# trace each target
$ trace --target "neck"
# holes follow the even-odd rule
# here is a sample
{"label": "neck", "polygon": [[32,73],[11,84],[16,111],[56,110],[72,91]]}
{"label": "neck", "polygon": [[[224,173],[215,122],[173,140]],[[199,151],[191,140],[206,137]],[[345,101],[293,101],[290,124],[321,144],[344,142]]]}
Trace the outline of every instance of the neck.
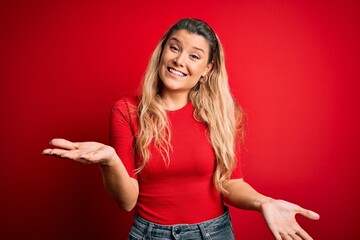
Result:
{"label": "neck", "polygon": [[188,102],[188,94],[181,93],[175,94],[177,93],[164,93],[162,97],[163,101],[164,101],[166,110],[176,110],[181,108],[185,106]]}

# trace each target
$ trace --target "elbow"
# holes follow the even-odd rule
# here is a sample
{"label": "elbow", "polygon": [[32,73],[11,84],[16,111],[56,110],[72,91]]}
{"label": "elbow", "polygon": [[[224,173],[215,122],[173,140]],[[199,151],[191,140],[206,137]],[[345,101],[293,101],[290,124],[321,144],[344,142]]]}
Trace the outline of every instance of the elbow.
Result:
{"label": "elbow", "polygon": [[118,206],[125,211],[128,212],[132,211],[135,207],[136,205],[136,201],[135,203],[131,203],[125,204],[118,203]]}
{"label": "elbow", "polygon": [[123,210],[125,210],[126,212],[130,212],[134,209],[132,208],[123,208]]}
{"label": "elbow", "polygon": [[135,197],[132,199],[127,199],[126,201],[122,200],[116,199],[115,200],[119,208],[120,208],[125,211],[129,212],[133,210],[135,208],[137,201],[137,196],[135,199]]}
{"label": "elbow", "polygon": [[129,184],[127,188],[125,190],[121,191],[115,191],[112,189],[107,189],[108,192],[116,203],[118,207],[125,211],[129,212],[133,210],[137,203],[139,192],[138,188],[137,183],[135,184]]}

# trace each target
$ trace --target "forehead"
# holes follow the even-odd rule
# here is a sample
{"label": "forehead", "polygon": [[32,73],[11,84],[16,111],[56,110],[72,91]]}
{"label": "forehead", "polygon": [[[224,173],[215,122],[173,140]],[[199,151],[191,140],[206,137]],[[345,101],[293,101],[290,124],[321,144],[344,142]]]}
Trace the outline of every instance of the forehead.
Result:
{"label": "forehead", "polygon": [[207,40],[202,36],[198,34],[187,31],[182,29],[175,32],[170,36],[168,41],[172,40],[178,42],[182,45],[186,47],[197,49],[198,48],[203,50],[204,52],[209,53],[210,49],[210,46]]}

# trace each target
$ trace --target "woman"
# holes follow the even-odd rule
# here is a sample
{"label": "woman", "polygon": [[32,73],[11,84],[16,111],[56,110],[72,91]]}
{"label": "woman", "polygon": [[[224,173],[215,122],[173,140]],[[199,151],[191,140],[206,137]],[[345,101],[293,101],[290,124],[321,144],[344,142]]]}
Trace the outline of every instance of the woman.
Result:
{"label": "woman", "polygon": [[129,211],[135,208],[135,220],[129,235],[129,239],[144,239],[148,237],[152,239],[234,239],[233,232],[228,211],[224,203],[243,209],[257,210],[263,215],[275,239],[312,239],[296,222],[295,215],[300,214],[311,219],[318,219],[319,215],[289,202],[273,199],[257,192],[242,179],[239,157],[240,145],[243,134],[243,113],[234,101],[229,89],[221,43],[210,26],[201,20],[191,19],[181,19],[169,29],[156,48],[149,63],[142,85],[142,94],[136,98],[123,98],[114,104],[111,120],[111,137],[112,147],[94,142],[72,142],[62,139],[54,139],[50,142],[54,148],[44,150],[44,154],[59,156],[83,163],[100,163],[105,187],[121,208]]}

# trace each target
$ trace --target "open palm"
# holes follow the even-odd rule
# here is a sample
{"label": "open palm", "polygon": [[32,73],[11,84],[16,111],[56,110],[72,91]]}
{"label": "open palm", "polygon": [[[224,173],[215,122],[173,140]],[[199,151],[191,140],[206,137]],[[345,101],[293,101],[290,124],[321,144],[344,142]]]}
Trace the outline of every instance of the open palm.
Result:
{"label": "open palm", "polygon": [[112,147],[96,142],[73,142],[63,139],[54,139],[49,142],[54,147],[43,150],[43,154],[48,155],[52,155],[64,158],[72,159],[72,160],[86,164],[97,163],[105,164],[109,165],[113,162],[116,155],[115,151]]}
{"label": "open palm", "polygon": [[310,219],[316,220],[319,219],[319,215],[312,211],[302,208],[295,204],[286,201],[280,200],[274,200],[263,204],[261,211],[264,217],[267,224],[270,229],[276,240],[310,240],[312,239],[309,234],[302,229],[295,219],[295,215],[298,214],[302,215]]}

